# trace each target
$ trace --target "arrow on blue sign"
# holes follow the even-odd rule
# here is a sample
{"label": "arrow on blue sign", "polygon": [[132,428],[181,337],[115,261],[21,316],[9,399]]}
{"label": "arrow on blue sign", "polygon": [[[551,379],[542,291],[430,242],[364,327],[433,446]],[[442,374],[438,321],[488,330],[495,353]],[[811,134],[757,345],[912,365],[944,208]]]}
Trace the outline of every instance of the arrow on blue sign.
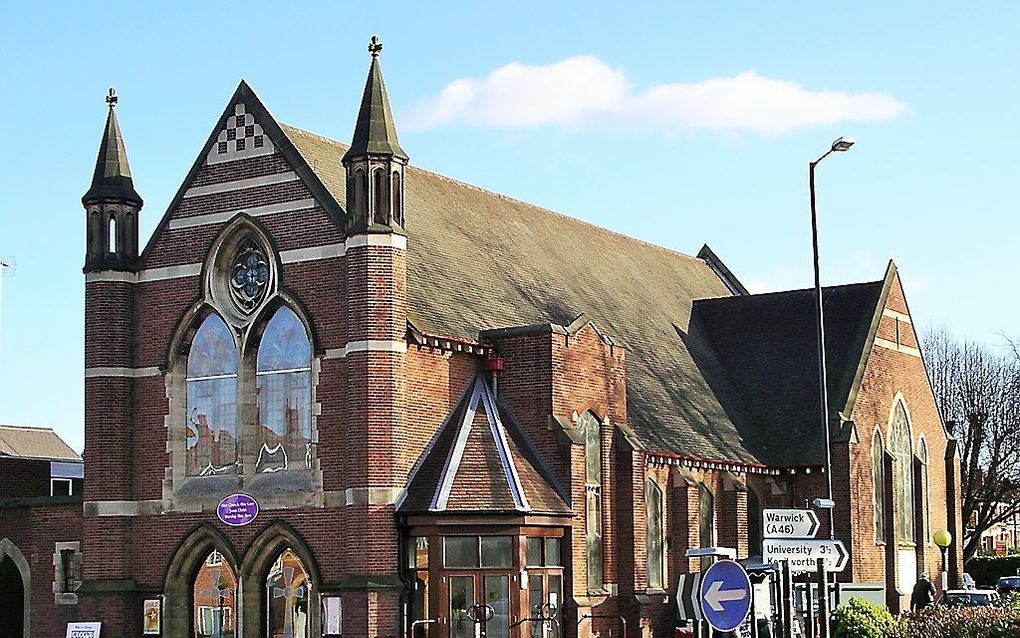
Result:
{"label": "arrow on blue sign", "polygon": [[717,631],[731,631],[740,626],[747,617],[751,603],[751,584],[746,572],[738,563],[728,560],[720,560],[713,564],[702,576],[700,589],[701,607],[705,620]]}

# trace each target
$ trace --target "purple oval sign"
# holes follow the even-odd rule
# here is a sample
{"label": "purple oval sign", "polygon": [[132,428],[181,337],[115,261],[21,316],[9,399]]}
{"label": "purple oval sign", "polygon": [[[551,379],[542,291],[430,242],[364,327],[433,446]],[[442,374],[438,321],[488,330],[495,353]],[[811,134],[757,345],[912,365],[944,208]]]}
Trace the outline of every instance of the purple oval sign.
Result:
{"label": "purple oval sign", "polygon": [[219,504],[217,510],[218,517],[223,523],[233,526],[243,526],[253,521],[259,513],[259,507],[254,498],[246,494],[241,493],[237,493],[226,497]]}

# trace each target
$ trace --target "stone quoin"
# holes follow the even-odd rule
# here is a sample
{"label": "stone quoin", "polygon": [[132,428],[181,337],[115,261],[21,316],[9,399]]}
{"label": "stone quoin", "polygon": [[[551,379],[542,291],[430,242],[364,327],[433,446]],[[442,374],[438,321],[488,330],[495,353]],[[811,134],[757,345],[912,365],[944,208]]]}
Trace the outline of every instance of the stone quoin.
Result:
{"label": "stone quoin", "polygon": [[[117,110],[137,107],[111,92],[95,170],[85,197],[85,491],[70,506],[8,493],[0,502],[0,577],[5,591],[30,592],[0,604],[0,622],[28,636],[63,635],[68,622],[102,622],[102,636],[141,636],[156,626],[163,637],[395,637],[470,638],[482,620],[490,637],[606,636],[626,622],[632,635],[673,636],[677,576],[700,568],[687,549],[712,546],[735,547],[738,559],[761,555],[764,508],[799,508],[824,493],[824,438],[819,426],[813,290],[751,295],[708,246],[690,257],[417,168],[400,144],[381,69],[381,43],[372,39],[370,66],[350,145],[279,122],[245,81],[231,95],[185,179],[144,247],[137,234],[144,201],[135,190]],[[900,610],[919,574],[940,569],[932,532],[943,527],[961,538],[957,444],[938,416],[898,269],[892,263],[872,281],[824,288],[835,528],[851,556],[839,579]],[[231,495],[249,496],[258,514],[242,525],[226,524],[216,510]],[[59,578],[61,547],[80,557],[80,581]],[[956,545],[950,550],[950,580],[956,582],[962,560]],[[825,516],[817,538],[829,538]]]}

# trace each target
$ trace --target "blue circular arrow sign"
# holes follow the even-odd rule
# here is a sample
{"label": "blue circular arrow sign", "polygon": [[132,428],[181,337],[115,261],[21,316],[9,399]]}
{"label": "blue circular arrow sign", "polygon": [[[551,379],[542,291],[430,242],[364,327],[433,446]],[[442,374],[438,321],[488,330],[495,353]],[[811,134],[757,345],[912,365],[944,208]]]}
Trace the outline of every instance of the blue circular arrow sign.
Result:
{"label": "blue circular arrow sign", "polygon": [[748,575],[739,564],[730,560],[720,560],[715,563],[703,574],[700,591],[700,601],[704,619],[717,631],[732,631],[743,623],[750,609],[752,591]]}

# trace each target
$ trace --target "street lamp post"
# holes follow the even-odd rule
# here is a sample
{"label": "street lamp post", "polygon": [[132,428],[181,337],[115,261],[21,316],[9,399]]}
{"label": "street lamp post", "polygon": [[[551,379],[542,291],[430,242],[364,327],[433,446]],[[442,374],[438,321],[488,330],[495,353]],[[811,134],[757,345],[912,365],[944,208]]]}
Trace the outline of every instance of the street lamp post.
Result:
{"label": "street lamp post", "polygon": [[818,164],[833,152],[846,152],[854,143],[854,139],[841,137],[832,143],[830,149],[809,165],[809,181],[812,235],[815,296],[817,331],[819,389],[820,410],[825,446],[825,464],[827,509],[830,539],[834,539],[834,523],[830,441],[829,412],[827,400],[827,380],[825,356],[825,341],[823,325],[823,305],[819,266],[818,231],[815,186],[815,169]]}
{"label": "street lamp post", "polygon": [[940,550],[942,567],[941,574],[941,587],[943,595],[948,588],[948,578],[946,560],[946,552],[952,542],[952,535],[946,529],[939,529],[933,536],[933,540]]}

